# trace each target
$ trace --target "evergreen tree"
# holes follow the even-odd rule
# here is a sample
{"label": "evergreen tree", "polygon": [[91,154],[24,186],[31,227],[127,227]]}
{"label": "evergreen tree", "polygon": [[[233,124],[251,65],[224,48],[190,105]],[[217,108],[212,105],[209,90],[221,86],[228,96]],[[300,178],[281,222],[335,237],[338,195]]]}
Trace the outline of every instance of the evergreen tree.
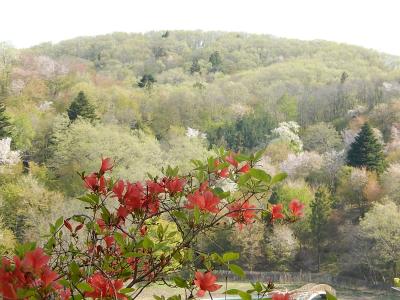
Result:
{"label": "evergreen tree", "polygon": [[198,58],[193,58],[191,67],[190,68],[190,73],[192,74],[196,73],[196,72],[201,74],[201,68],[198,61]]}
{"label": "evergreen tree", "polygon": [[210,71],[216,73],[214,72],[222,71],[222,60],[220,55],[218,51],[216,51],[212,53],[209,58],[209,62],[210,62],[212,66]]}
{"label": "evergreen tree", "polygon": [[149,74],[144,74],[138,83],[138,86],[141,88],[146,88],[150,89],[156,81],[156,79],[152,76],[154,75]]}
{"label": "evergreen tree", "polygon": [[360,132],[355,139],[355,140],[351,145],[347,155],[347,159],[348,165],[355,167],[364,167],[371,171],[375,171],[378,173],[382,173],[386,169],[387,165],[383,151],[383,148],[381,144],[375,137],[373,131],[371,127],[367,122],[362,127]]}
{"label": "evergreen tree", "polygon": [[10,136],[10,124],[9,119],[5,112],[6,108],[5,106],[1,101],[0,104],[0,139]]}
{"label": "evergreen tree", "polygon": [[326,228],[331,211],[332,199],[328,189],[324,186],[320,186],[317,191],[313,200],[310,205],[311,209],[310,223],[310,227],[314,244],[317,254],[317,272],[321,271],[320,270],[321,254],[321,248],[328,235]]}
{"label": "evergreen tree", "polygon": [[83,91],[80,91],[78,95],[72,102],[67,112],[68,112],[68,116],[71,121],[77,120],[78,116],[88,120],[93,121],[97,119],[97,115],[96,115],[94,106],[89,102],[86,96]]}

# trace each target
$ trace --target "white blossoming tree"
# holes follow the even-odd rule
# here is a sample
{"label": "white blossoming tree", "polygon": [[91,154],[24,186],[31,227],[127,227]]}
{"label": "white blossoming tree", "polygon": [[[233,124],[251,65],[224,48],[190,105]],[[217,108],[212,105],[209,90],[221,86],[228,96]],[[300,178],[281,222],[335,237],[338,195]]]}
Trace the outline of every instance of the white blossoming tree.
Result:
{"label": "white blossoming tree", "polygon": [[297,123],[293,121],[288,121],[290,122],[283,122],[279,123],[279,127],[276,128],[272,130],[272,134],[276,138],[272,140],[272,142],[279,141],[283,141],[281,140],[288,142],[293,150],[293,151],[297,152],[301,152],[303,149],[303,144],[299,136],[300,125]]}
{"label": "white blossoming tree", "polygon": [[10,165],[18,163],[20,160],[20,155],[19,151],[12,151],[11,148],[11,138],[7,137],[8,138],[1,139],[0,142],[0,165]]}

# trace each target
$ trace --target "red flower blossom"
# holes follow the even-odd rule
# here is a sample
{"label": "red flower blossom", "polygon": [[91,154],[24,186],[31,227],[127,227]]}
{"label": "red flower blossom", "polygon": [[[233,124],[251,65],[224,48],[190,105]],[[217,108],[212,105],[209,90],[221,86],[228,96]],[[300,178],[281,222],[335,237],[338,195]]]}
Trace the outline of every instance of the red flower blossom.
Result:
{"label": "red flower blossom", "polygon": [[246,164],[242,166],[238,171],[240,173],[246,173],[250,171],[250,167],[249,164]]}
{"label": "red flower blossom", "polygon": [[221,288],[222,286],[215,283],[217,279],[217,277],[210,272],[206,272],[204,273],[200,272],[196,272],[195,274],[195,278],[194,283],[199,289],[198,293],[197,291],[197,296],[202,297],[204,296],[205,292],[210,291],[208,292],[213,292]]}
{"label": "red flower blossom", "polygon": [[128,215],[129,215],[129,211],[126,207],[121,205],[118,209],[117,211],[117,215],[120,219],[125,220]]}
{"label": "red flower blossom", "polygon": [[290,202],[289,207],[289,208],[293,216],[297,217],[301,217],[303,214],[304,204],[302,204],[298,199],[294,199]]}
{"label": "red flower blossom", "polygon": [[113,189],[112,190],[116,197],[121,201],[123,198],[123,194],[125,189],[125,185],[123,180],[118,180],[114,185]]}
{"label": "red flower blossom", "polygon": [[22,260],[17,256],[14,257],[12,262],[10,259],[3,257],[0,269],[0,295],[5,299],[19,299],[16,292],[20,289],[30,289],[32,288],[43,295],[47,295],[46,298],[52,294],[58,293],[58,290],[62,287],[57,282],[58,274],[52,271],[47,264],[50,258],[44,252],[40,247],[34,250],[27,252]]}
{"label": "red flower blossom", "polygon": [[30,270],[34,272],[35,273],[39,273],[42,268],[47,264],[50,258],[49,256],[45,255],[43,249],[39,248],[38,248],[34,250],[26,253],[24,258],[22,261],[22,267],[26,270]]}
{"label": "red flower blossom", "polygon": [[208,190],[204,192],[197,191],[193,194],[188,195],[188,203],[186,204],[186,208],[192,209],[196,206],[197,207],[201,210],[203,211],[207,211],[213,213],[218,213],[219,211],[218,207],[217,207],[221,200],[210,191]]}
{"label": "red flower blossom", "polygon": [[113,165],[111,159],[112,158],[106,158],[102,159],[102,161],[100,170],[100,174],[104,174],[106,171],[110,171],[113,167]]}
{"label": "red flower blossom", "polygon": [[96,273],[87,279],[87,283],[92,287],[93,291],[89,292],[85,292],[85,297],[90,297],[94,299],[104,299],[108,297],[112,298],[123,299],[127,299],[126,296],[118,292],[123,286],[123,280],[113,280],[105,278],[101,273]]}
{"label": "red flower blossom", "polygon": [[141,236],[143,236],[147,234],[147,226],[143,225],[145,226],[143,226],[140,228],[140,232]]}
{"label": "red flower blossom", "polygon": [[164,188],[163,185],[157,182],[152,181],[148,180],[150,181],[147,181],[147,186],[148,192],[152,195],[157,195],[164,192]]}
{"label": "red flower blossom", "polygon": [[272,205],[271,214],[271,220],[272,222],[277,219],[283,219],[284,217],[283,213],[282,215],[282,211],[283,207],[282,204],[275,204],[277,205]]}
{"label": "red flower blossom", "polygon": [[97,175],[96,173],[92,173],[84,178],[84,181],[85,185],[88,189],[95,190],[95,189],[97,185],[98,180]]}
{"label": "red flower blossom", "polygon": [[89,175],[85,177],[84,176],[84,181],[85,187],[93,191],[94,192],[99,192],[105,194],[106,192],[106,184],[104,176],[100,176],[100,179],[97,174],[98,173],[93,173]]}
{"label": "red flower blossom", "polygon": [[255,212],[254,208],[257,206],[253,205],[250,205],[248,201],[247,201],[243,203],[240,202],[232,204],[228,207],[230,213],[226,215],[231,218],[238,223],[240,229],[242,229],[243,225],[247,225],[253,223],[253,220],[255,216]]}
{"label": "red flower blossom", "polygon": [[141,183],[139,182],[132,184],[128,182],[127,183],[126,192],[124,197],[124,201],[128,209],[132,211],[135,210],[141,209],[144,199],[144,189]]}
{"label": "red flower blossom", "polygon": [[224,178],[230,177],[229,176],[229,169],[227,168],[225,168],[221,170],[218,174],[220,176]]}
{"label": "red flower blossom", "polygon": [[101,230],[105,230],[106,228],[106,224],[104,220],[102,219],[97,219],[96,222],[97,223]]}
{"label": "red flower blossom", "polygon": [[273,293],[272,298],[272,300],[290,300],[290,294],[288,293],[284,293],[276,292],[278,293]]}
{"label": "red flower blossom", "polygon": [[181,192],[183,191],[183,188],[186,183],[186,181],[177,177],[173,178],[164,178],[166,188],[171,194]]}
{"label": "red flower blossom", "polygon": [[238,160],[237,162],[232,154],[228,155],[230,156],[225,157],[225,160],[232,165],[237,168],[239,163],[238,164]]}
{"label": "red flower blossom", "polygon": [[114,245],[115,241],[114,237],[112,236],[108,236],[104,237],[104,240],[106,244],[107,248],[111,248]]}

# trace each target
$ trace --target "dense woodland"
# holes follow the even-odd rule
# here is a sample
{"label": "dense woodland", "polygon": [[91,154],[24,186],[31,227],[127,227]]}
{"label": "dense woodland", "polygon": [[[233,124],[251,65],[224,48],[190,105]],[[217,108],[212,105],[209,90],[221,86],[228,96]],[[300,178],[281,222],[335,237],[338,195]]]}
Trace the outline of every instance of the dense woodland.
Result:
{"label": "dense woodland", "polygon": [[[261,167],[273,175],[284,170],[288,178],[270,193],[273,201],[286,203],[295,198],[306,204],[306,214],[302,221],[292,225],[275,225],[273,230],[256,223],[234,235],[228,230],[210,234],[198,243],[199,250],[208,251],[236,248],[242,252],[242,264],[249,270],[308,271],[350,276],[374,282],[389,281],[400,273],[400,73],[400,58],[354,46],[322,41],[302,41],[242,33],[167,31],[142,34],[117,33],[95,37],[83,37],[54,44],[43,44],[27,49],[16,49],[5,43],[0,44],[0,252],[6,252],[18,241],[40,240],[48,226],[61,213],[79,212],[82,208],[74,199],[84,191],[78,172],[94,170],[100,157],[113,157],[116,165],[112,176],[140,180],[146,179],[147,173],[157,175],[162,165],[178,166],[183,173],[190,171],[192,158],[204,158],[211,154],[214,147],[224,147],[244,154],[265,149]],[[225,189],[236,188],[227,182]]]}

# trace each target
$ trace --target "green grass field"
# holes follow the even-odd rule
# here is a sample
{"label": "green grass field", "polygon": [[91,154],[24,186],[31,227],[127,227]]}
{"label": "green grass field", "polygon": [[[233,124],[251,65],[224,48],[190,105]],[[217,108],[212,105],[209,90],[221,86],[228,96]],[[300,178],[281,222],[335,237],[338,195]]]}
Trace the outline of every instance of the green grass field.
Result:
{"label": "green grass field", "polygon": [[[392,291],[388,291],[374,290],[363,288],[336,288],[338,299],[343,300],[391,300],[400,299],[400,293]],[[159,295],[170,296],[176,294],[178,290],[163,286],[156,285],[151,287],[150,287],[143,292],[138,299],[144,300],[148,300],[153,299],[153,295]],[[228,282],[228,289],[234,288],[246,290],[250,287],[249,283],[241,282]],[[276,287],[282,290],[288,289],[289,290],[300,287],[304,283],[295,283],[291,284],[277,284]],[[223,294],[219,293],[213,293],[213,296],[223,296]]]}

